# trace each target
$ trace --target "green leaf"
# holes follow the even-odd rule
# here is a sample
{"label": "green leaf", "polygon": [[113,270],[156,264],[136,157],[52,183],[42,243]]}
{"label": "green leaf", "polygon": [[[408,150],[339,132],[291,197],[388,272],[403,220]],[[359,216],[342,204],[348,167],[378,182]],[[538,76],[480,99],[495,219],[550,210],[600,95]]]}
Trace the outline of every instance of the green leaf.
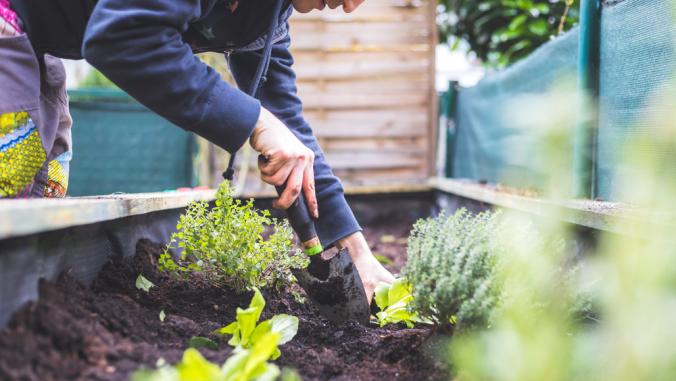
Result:
{"label": "green leaf", "polygon": [[180,376],[176,369],[171,367],[163,367],[156,370],[148,370],[144,369],[136,372],[131,376],[131,381],[181,381]]}
{"label": "green leaf", "polygon": [[285,368],[282,370],[281,381],[302,381],[302,379],[298,373],[293,369],[289,368]]}
{"label": "green leaf", "polygon": [[260,339],[272,331],[272,324],[271,320],[266,320],[257,325],[252,333],[249,338],[248,345],[247,347],[249,347],[260,341]]}
{"label": "green leaf", "polygon": [[[228,325],[217,330],[216,333],[223,335],[233,335],[227,344],[235,347],[250,348],[258,342],[270,332],[277,332],[280,336],[280,345],[290,341],[296,334],[298,330],[299,321],[297,317],[284,314],[277,315],[270,319],[257,324],[259,318],[265,305],[265,301],[262,295],[258,289],[254,289],[254,295],[247,309],[238,308],[236,312],[236,321]],[[276,348],[273,358],[279,357],[280,351]]]}
{"label": "green leaf", "polygon": [[405,323],[411,329],[415,323],[430,323],[429,321],[420,318],[415,312],[411,311],[411,304],[413,297],[411,293],[412,286],[402,278],[396,280],[390,285],[382,283],[376,288],[376,304],[380,307],[381,311],[376,314],[378,320],[381,327],[387,325],[401,322]]}
{"label": "green leaf", "polygon": [[510,23],[508,27],[509,30],[513,31],[517,30],[525,23],[529,16],[525,15],[520,15],[516,17],[510,22]]}
{"label": "green leaf", "polygon": [[389,304],[388,299],[388,295],[390,287],[391,286],[387,284],[382,282],[375,288],[375,298],[377,306],[382,310],[385,310]]}
{"label": "green leaf", "polygon": [[413,298],[411,294],[412,287],[405,280],[400,278],[395,280],[392,284],[388,292],[388,300],[390,304],[398,303],[406,301],[407,302]]}
{"label": "green leaf", "polygon": [[218,349],[218,344],[212,340],[208,338],[199,336],[193,336],[189,341],[188,343],[189,347],[194,348],[208,348],[214,350]]}
{"label": "green leaf", "polygon": [[299,321],[298,317],[285,314],[275,315],[271,320],[272,324],[272,331],[280,334],[279,345],[282,345],[290,341],[294,338],[298,331],[299,325]]}
{"label": "green leaf", "polygon": [[259,289],[254,287],[254,295],[250,303],[249,309],[250,308],[251,308],[255,310],[257,314],[255,317],[256,321],[258,321],[263,310],[265,306],[265,301]]}
{"label": "green leaf", "polygon": [[176,367],[177,370],[182,381],[194,380],[211,381],[217,381],[226,380],[218,366],[209,362],[195,349],[190,348],[184,352],[183,359]]}
{"label": "green leaf", "polygon": [[270,332],[265,335],[249,350],[242,350],[237,353],[226,361],[221,370],[226,381],[247,381],[251,380],[260,381],[273,381],[279,376],[280,372],[276,365],[266,363],[272,356],[276,350],[279,339],[279,333]]}
{"label": "green leaf", "polygon": [[244,310],[238,307],[237,311],[237,315],[236,319],[238,324],[237,329],[234,335],[239,335],[239,345],[244,347],[248,347],[249,342],[252,335],[256,327],[257,319],[256,317],[260,315],[258,311],[254,308],[248,308]]}
{"label": "green leaf", "polygon": [[137,289],[142,290],[146,292],[149,292],[150,288],[155,286],[152,282],[147,279],[141,274],[139,274],[135,282],[135,285]]}
{"label": "green leaf", "polygon": [[546,20],[540,19],[538,19],[528,24],[528,30],[535,34],[539,36],[543,36],[547,34],[549,30],[549,25]]}
{"label": "green leaf", "polygon": [[164,321],[166,317],[166,315],[164,310],[161,310],[159,314],[159,318],[161,322],[165,322]]}

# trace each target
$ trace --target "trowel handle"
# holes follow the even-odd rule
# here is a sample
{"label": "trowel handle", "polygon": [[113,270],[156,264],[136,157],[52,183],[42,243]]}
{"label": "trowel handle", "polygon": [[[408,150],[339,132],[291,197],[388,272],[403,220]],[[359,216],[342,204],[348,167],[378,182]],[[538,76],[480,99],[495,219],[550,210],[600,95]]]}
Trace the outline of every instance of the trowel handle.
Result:
{"label": "trowel handle", "polygon": [[[323,249],[316,232],[315,226],[309,212],[304,194],[301,192],[297,198],[287,210],[286,209],[287,216],[294,231],[297,233],[303,244],[305,253],[310,256],[311,256],[321,253]],[[281,195],[285,188],[283,187],[276,187],[277,192]]]}
{"label": "trowel handle", "polygon": [[[304,194],[301,192],[297,198],[286,211],[288,218],[293,229],[298,235],[302,242],[306,255],[313,256],[319,254],[324,250],[316,232],[315,226],[308,209]],[[285,188],[286,184],[282,186],[276,186],[277,193],[281,195]],[[259,155],[258,160],[266,163],[267,160],[264,155]]]}

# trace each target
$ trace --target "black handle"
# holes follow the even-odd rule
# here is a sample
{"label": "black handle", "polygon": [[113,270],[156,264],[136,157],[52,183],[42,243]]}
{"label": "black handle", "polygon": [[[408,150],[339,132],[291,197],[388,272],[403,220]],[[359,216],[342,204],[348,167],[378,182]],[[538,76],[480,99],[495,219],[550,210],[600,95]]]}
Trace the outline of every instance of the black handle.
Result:
{"label": "black handle", "polygon": [[[287,217],[293,229],[298,235],[303,244],[306,254],[312,256],[321,253],[323,249],[318,237],[315,226],[308,208],[303,192],[300,192],[297,198],[287,210],[286,208]],[[285,188],[286,184],[282,186],[276,186],[277,193],[281,195]],[[264,162],[268,161],[263,155],[259,155],[258,160]]]}

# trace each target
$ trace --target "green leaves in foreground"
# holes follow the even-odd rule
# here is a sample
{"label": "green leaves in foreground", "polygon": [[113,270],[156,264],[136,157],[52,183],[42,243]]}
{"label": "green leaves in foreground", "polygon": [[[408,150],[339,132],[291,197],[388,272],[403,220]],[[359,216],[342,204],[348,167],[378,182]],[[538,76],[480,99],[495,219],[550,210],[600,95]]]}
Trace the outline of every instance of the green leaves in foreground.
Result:
{"label": "green leaves in foreground", "polygon": [[398,279],[391,285],[381,282],[375,291],[375,297],[376,303],[381,311],[375,314],[381,327],[389,324],[393,324],[401,322],[405,323],[409,328],[413,328],[414,323],[430,323],[418,317],[417,313],[411,310],[410,305],[413,300],[411,292],[412,286],[403,279]]}
{"label": "green leaves in foreground", "polygon": [[[265,301],[262,295],[258,289],[254,289],[254,295],[247,309],[237,308],[236,317],[236,321],[216,331],[218,333],[222,335],[233,335],[227,344],[235,347],[250,348],[255,345],[270,333],[275,333],[279,335],[278,345],[286,344],[297,334],[299,321],[297,317],[284,314],[276,315],[272,318],[257,324],[265,305]],[[272,359],[278,358],[281,353],[275,345],[275,349],[272,355]]]}
{"label": "green leaves in foreground", "polygon": [[195,349],[191,348],[185,351],[182,360],[174,366],[165,366],[153,371],[144,370],[136,372],[132,377],[132,381],[273,381],[281,374],[278,367],[267,362],[272,356],[277,348],[280,337],[279,333],[269,332],[261,337],[258,341],[250,350],[242,349],[237,350],[221,367],[208,361]]}
{"label": "green leaves in foreground", "polygon": [[[218,330],[219,334],[232,334],[229,344],[235,346],[234,354],[220,367],[206,360],[196,348],[190,348],[185,351],[182,360],[174,366],[161,366],[155,370],[147,370],[137,371],[132,377],[132,381],[274,381],[279,377],[281,372],[277,366],[267,362],[279,357],[281,353],[278,346],[291,340],[297,334],[299,321],[297,317],[282,314],[257,324],[265,305],[265,301],[259,290],[255,288],[253,297],[247,309],[237,308],[237,320],[229,325]],[[189,344],[194,347],[206,347],[213,348],[214,342],[206,338],[194,336]],[[285,373],[284,379],[292,380],[294,373]]]}

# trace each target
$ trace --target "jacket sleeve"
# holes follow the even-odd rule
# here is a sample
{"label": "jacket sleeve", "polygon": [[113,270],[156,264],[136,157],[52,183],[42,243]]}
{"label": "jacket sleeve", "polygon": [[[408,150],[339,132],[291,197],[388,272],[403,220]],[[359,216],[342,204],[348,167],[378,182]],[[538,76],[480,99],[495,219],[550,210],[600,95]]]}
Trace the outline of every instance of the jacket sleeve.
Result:
{"label": "jacket sleeve", "polygon": [[209,1],[187,0],[100,0],[94,10],[87,27],[83,47],[83,57],[112,81],[148,108],[182,128],[194,132],[230,152],[234,152],[241,147],[251,134],[260,113],[260,102],[224,82],[216,72],[195,57],[189,45],[182,40],[182,33],[186,31],[190,22],[195,20],[210,7]]}
{"label": "jacket sleeve", "polygon": [[[310,127],[302,115],[302,103],[297,95],[296,76],[292,69],[293,59],[289,49],[290,39],[289,36],[273,45],[270,65],[265,81],[259,91],[259,98],[263,106],[276,116],[308,147],[314,151],[315,155],[314,169],[316,192],[318,200],[320,218],[315,223],[321,242],[327,247],[334,244],[338,240],[361,229],[345,199],[342,185],[337,177],[333,173]],[[256,63],[261,59],[261,51],[234,53],[230,56],[230,66],[233,74],[240,88],[248,88],[256,69]]]}

